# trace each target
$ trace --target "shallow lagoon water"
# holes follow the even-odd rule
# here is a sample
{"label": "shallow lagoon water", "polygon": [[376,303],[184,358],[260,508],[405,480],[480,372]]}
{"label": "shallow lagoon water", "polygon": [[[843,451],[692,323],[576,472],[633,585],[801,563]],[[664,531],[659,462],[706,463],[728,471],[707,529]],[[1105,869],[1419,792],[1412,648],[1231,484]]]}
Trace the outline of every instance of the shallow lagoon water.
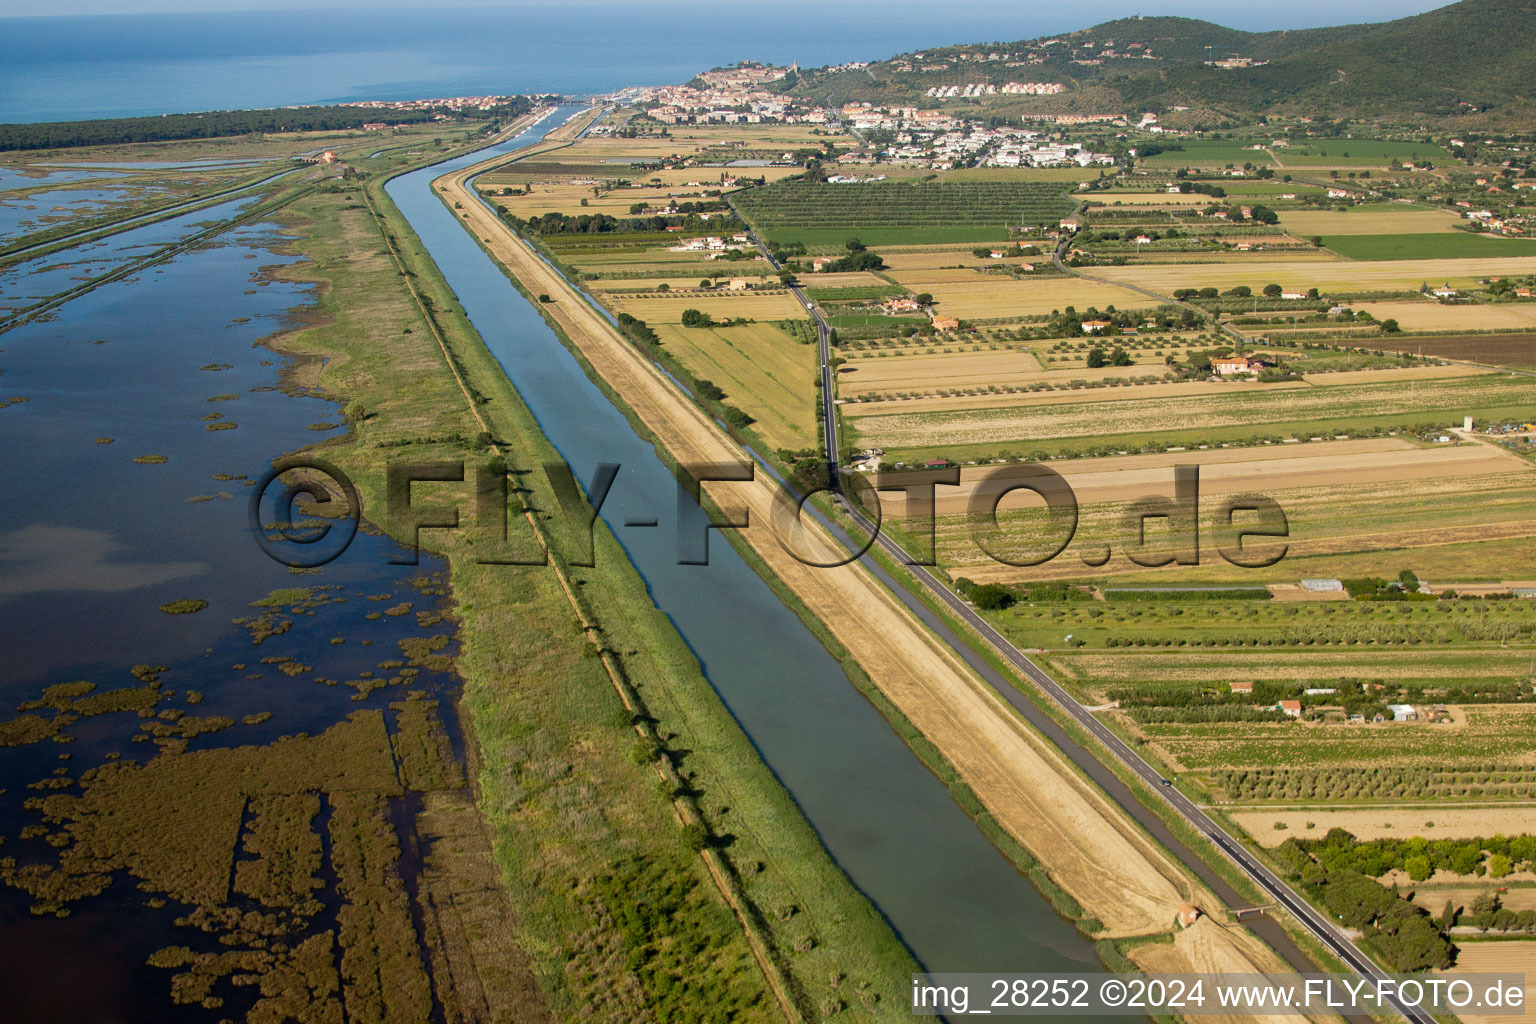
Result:
{"label": "shallow lagoon water", "polygon": [[93,179],[119,177],[129,174],[129,170],[72,170],[50,169],[48,165],[29,165],[25,171],[10,167],[0,167],[0,192],[23,188],[34,188],[40,186],[64,184]]}
{"label": "shallow lagoon water", "polygon": [[5,240],[59,226],[68,222],[103,212],[110,206],[135,198],[151,198],[165,189],[143,187],[130,190],[122,188],[78,189],[54,189],[12,196],[0,193],[0,240]]}
{"label": "shallow lagoon water", "polygon": [[[262,553],[248,529],[245,480],[216,480],[213,475],[258,478],[274,458],[323,437],[308,425],[339,420],[334,403],[278,391],[283,359],[256,343],[288,322],[288,310],[309,301],[309,286],[272,281],[260,269],[293,262],[271,252],[273,225],[240,227],[148,274],[97,289],[65,305],[53,317],[0,334],[0,403],[27,398],[0,409],[0,443],[7,453],[9,500],[0,511],[0,721],[51,684],[89,679],[102,690],[134,685],[133,665],[164,665],[165,705],[196,715],[234,718],[270,711],[270,720],[192,738],[188,748],[268,743],[283,735],[320,731],[359,708],[381,707],[408,688],[452,700],[457,680],[425,669],[408,686],[384,687],[360,702],[346,685],[325,686],[316,679],[353,680],[400,656],[401,637],[454,633],[451,621],[420,628],[414,614],[384,615],[381,610],[409,601],[413,611],[436,611],[443,598],[420,593],[410,580],[443,567],[425,554],[420,567],[391,565],[395,543],[364,530],[340,559],[312,574],[295,574]],[[176,905],[154,910],[126,878],[102,895],[79,902],[67,920],[32,917],[27,895],[0,885],[0,979],[8,1020],[144,1022],[209,1020],[207,1010],[170,1004],[168,972],[145,965],[149,952],[173,943],[199,947],[210,938],[175,926]],[[63,767],[73,775],[112,754],[143,760],[156,748],[133,740],[140,722],[132,713],[82,718],[69,729],[75,741],[0,749],[0,834],[8,837],[2,852],[23,862],[50,856],[42,840],[18,838],[38,817],[22,807],[30,784]],[[292,627],[258,645],[234,619],[258,613],[250,605],[277,588],[325,587],[331,602],[284,616]],[[160,605],[187,598],[208,601],[207,609],[192,615],[165,615]],[[260,660],[286,655],[312,669],[291,677]],[[145,455],[164,455],[163,464],[135,463]],[[235,422],[236,429],[208,431],[219,422]]]}
{"label": "shallow lagoon water", "polygon": [[[96,242],[82,243],[64,250],[33,258],[0,272],[0,316],[28,306],[130,262],[151,254],[155,249],[194,235],[209,224],[231,217],[259,200],[259,196],[251,195],[119,232]],[[63,322],[85,328],[94,322],[75,313],[65,313]],[[163,276],[167,268],[150,268],[144,276]],[[234,297],[258,285],[249,284],[233,293]]]}

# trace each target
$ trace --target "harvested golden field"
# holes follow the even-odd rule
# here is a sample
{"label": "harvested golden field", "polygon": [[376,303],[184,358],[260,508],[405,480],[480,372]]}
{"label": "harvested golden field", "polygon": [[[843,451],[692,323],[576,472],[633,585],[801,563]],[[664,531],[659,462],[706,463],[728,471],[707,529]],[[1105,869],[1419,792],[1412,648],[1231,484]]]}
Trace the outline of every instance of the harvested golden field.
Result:
{"label": "harvested golden field", "polygon": [[[1247,266],[1262,263],[1329,263],[1338,261],[1338,257],[1330,251],[1308,247],[1278,250],[1274,249],[1256,249],[1246,252],[1227,251],[1217,254],[1201,255],[1201,264],[1228,264],[1234,266]],[[1154,264],[1191,266],[1190,254],[1172,251],[1152,251],[1139,254],[1136,258],[1137,265]],[[1266,242],[1274,242],[1274,236],[1267,236]]]}
{"label": "harvested golden field", "polygon": [[[700,280],[713,279],[712,274],[719,271],[721,265],[704,263],[696,266],[679,268],[673,276],[608,278],[586,282],[587,289],[607,295],[611,294],[620,302],[626,295],[639,302],[657,297],[684,298],[688,297],[711,298],[716,297],[717,289],[699,289]],[[743,277],[756,286],[770,283],[777,288],[777,279],[758,276],[751,264],[735,264],[734,276]],[[667,285],[666,295],[642,296],[641,292],[656,292],[661,285]],[[722,276],[718,281],[719,290],[723,291],[729,278]]]}
{"label": "harvested golden field", "polygon": [[[900,250],[881,250],[882,258],[892,271],[935,271],[943,269],[970,268],[1003,264],[1012,265],[1025,262],[1046,265],[1050,263],[1048,252],[1024,257],[1001,260],[983,259],[973,255],[972,249],[982,246],[972,246],[961,249],[953,247],[915,248],[904,248]],[[1000,240],[995,243],[998,247],[1011,246],[1011,242]],[[964,276],[957,273],[951,280],[966,280]]]}
{"label": "harvested golden field", "polygon": [[[842,410],[844,416],[856,418],[881,415],[953,411],[1028,406],[1047,406],[1082,402],[1082,391],[1041,391],[1024,394],[985,394],[941,397],[937,396],[845,404]],[[1095,392],[1096,399],[1108,402],[1230,394],[1228,383],[1203,380],[1141,384],[1130,387],[1105,388]],[[1265,385],[1269,388],[1294,389],[1307,388],[1306,382],[1294,381]],[[1065,371],[1069,379],[1084,376],[1083,371]]]}
{"label": "harvested golden field", "polygon": [[1241,284],[1256,286],[1275,282],[1288,289],[1305,290],[1312,287],[1327,291],[1364,291],[1417,290],[1423,282],[1470,286],[1485,277],[1507,275],[1518,276],[1536,273],[1536,257],[1492,257],[1488,258],[1361,261],[1338,260],[1301,262],[1266,259],[1243,262],[1162,264],[1096,268],[1094,274],[1108,280],[1129,282],[1165,294],[1182,287],[1215,287],[1226,289]]}
{"label": "harvested golden field", "polygon": [[1134,192],[1098,191],[1090,194],[1092,203],[1110,207],[1125,206],[1137,207],[1160,206],[1174,207],[1183,206],[1204,206],[1212,201],[1209,196],[1196,193],[1170,193],[1165,191],[1147,192]]}
{"label": "harvested golden field", "polygon": [[692,293],[682,296],[653,293],[642,295],[610,295],[608,303],[613,310],[626,312],[653,325],[668,323],[680,323],[683,311],[690,308],[696,308],[718,319],[737,318],[776,320],[803,318],[806,314],[804,308],[787,290],[772,292],[718,290],[706,293]]}
{"label": "harvested golden field", "polygon": [[[1379,320],[1395,318],[1404,330],[1454,332],[1476,330],[1500,330],[1531,329],[1536,326],[1536,303],[1515,303],[1446,305],[1430,300],[1368,303],[1352,306],[1357,312],[1366,311]],[[1412,339],[1404,339],[1400,344],[1411,350]]]}
{"label": "harvested golden field", "polygon": [[[1052,466],[1065,478],[1082,504],[1133,501],[1145,495],[1167,492],[1171,485],[1171,466],[1199,465],[1202,497],[1256,491],[1283,499],[1282,490],[1314,487],[1373,487],[1407,481],[1492,474],[1523,474],[1536,484],[1536,473],[1529,462],[1487,445],[1469,444],[1422,448],[1397,439],[1383,438],[1229,450],[1217,449],[1063,461]],[[940,515],[963,515],[978,480],[997,467],[962,467],[960,486],[939,488],[937,510]],[[881,507],[892,517],[905,514],[898,491]],[[1022,507],[1022,496],[1004,499],[999,508]]]}
{"label": "harvested golden field", "polygon": [[1463,1024],[1536,1024],[1536,1004],[1532,1003],[1536,995],[1536,942],[1509,940],[1511,941],[1467,942],[1459,944],[1456,967],[1445,973],[1453,975],[1461,973],[1524,973],[1527,980],[1525,991],[1525,1010],[1522,1014],[1506,1015],[1483,1015],[1464,1013],[1458,1015]]}
{"label": "harvested golden field", "polygon": [[1459,219],[1455,214],[1439,211],[1404,207],[1398,210],[1382,210],[1378,208],[1346,211],[1297,209],[1280,211],[1280,225],[1291,233],[1304,238],[1313,236],[1412,233],[1424,233],[1453,230]]}
{"label": "harvested golden field", "polygon": [[[1366,480],[1266,491],[1286,512],[1289,534],[1284,561],[1252,579],[1255,584],[1287,582],[1311,577],[1394,577],[1406,566],[1428,580],[1501,579],[1536,576],[1536,553],[1530,545],[1536,526],[1528,511],[1536,494],[1531,468],[1518,466],[1493,473],[1429,476],[1383,483]],[[969,521],[961,515],[938,520],[940,559],[952,572],[985,582],[1017,582],[1028,579],[1082,577],[1084,570],[1077,557],[1113,544],[1114,558],[1094,574],[1154,585],[1231,582],[1234,571],[1219,555],[1220,538],[1209,529],[1201,529],[1201,565],[1144,569],[1124,557],[1126,531],[1120,520],[1129,503],[1100,502],[1081,505],[1079,529],[1065,555],[1033,570],[1013,568],[988,558],[972,539]],[[1001,518],[1006,528],[1025,529],[1028,514],[1004,510]],[[1153,494],[1170,494],[1173,474],[1166,470]],[[1529,673],[1528,661],[1504,667],[1508,675]],[[1338,674],[1382,675],[1382,671],[1356,673],[1341,669]],[[1265,666],[1283,655],[1264,653]],[[1146,671],[1156,673],[1163,662],[1147,664]],[[1442,676],[1425,664],[1425,675]]]}
{"label": "harvested golden field", "polygon": [[1435,365],[1340,371],[1304,375],[1305,384],[1327,387],[1332,386],[1381,383],[1414,380],[1433,380],[1483,375],[1491,372],[1483,368],[1459,364],[1441,366]]}
{"label": "harvested golden field", "polygon": [[[1469,908],[1480,894],[1504,888],[1498,893],[1502,907],[1515,911],[1536,909],[1536,887],[1507,886],[1507,878],[1472,887],[1428,888],[1420,883],[1414,893],[1413,902],[1437,915],[1448,900],[1458,907]],[[1531,818],[1536,813],[1536,809],[1527,808],[1524,829],[1529,829]],[[1512,833],[1506,830],[1499,833],[1507,835]],[[1468,838],[1478,838],[1474,834]]]}
{"label": "harvested golden field", "polygon": [[889,287],[890,283],[874,273],[866,271],[832,273],[820,272],[803,278],[804,287],[811,289],[860,287]]}
{"label": "harvested golden field", "polygon": [[1019,280],[1008,277],[984,275],[972,270],[893,271],[889,275],[913,292],[931,292],[938,304],[938,312],[958,318],[996,318],[1047,314],[1070,305],[1082,310],[1093,307],[1102,309],[1111,305],[1121,309],[1143,308],[1157,305],[1155,300],[1131,290],[1073,277],[1051,276],[1037,280]]}
{"label": "harvested golden field", "polygon": [[[1282,808],[1229,811],[1228,816],[1264,847],[1274,847],[1290,837],[1321,837],[1334,827],[1344,828],[1362,840],[1421,836],[1432,839],[1455,839],[1521,834],[1536,828],[1536,806],[1499,804],[1474,807],[1418,807]],[[1438,912],[1447,896],[1441,893],[1432,909]],[[1536,889],[1529,890],[1531,907],[1536,907]],[[1278,821],[1287,827],[1283,830],[1274,827]]]}
{"label": "harvested golden field", "polygon": [[654,326],[666,349],[697,377],[714,383],[725,392],[724,401],[745,411],[757,421],[753,427],[775,448],[815,447],[817,440],[817,415],[814,382],[817,370],[816,347],[799,343],[772,323],[760,323],[726,328],[687,328],[666,323]]}
{"label": "harvested golden field", "polygon": [[[1172,943],[1153,943],[1136,946],[1128,952],[1129,958],[1145,971],[1156,974],[1214,973],[1219,974],[1279,974],[1288,971],[1287,965],[1267,946],[1240,926],[1230,925],[1208,916],[1203,916],[1191,926],[1176,932]],[[1262,1022],[1269,1024],[1295,1024],[1299,1021],[1336,1019],[1317,1015],[1224,1015],[1206,1014],[1199,1020],[1231,1024]],[[1214,908],[1200,908],[1208,912]]]}
{"label": "harvested golden field", "polygon": [[[1073,380],[1100,380],[1141,376],[1151,372],[1147,365],[1119,367],[1044,369],[1036,355],[1027,349],[1011,349],[966,352],[939,352],[881,357],[850,358],[839,370],[839,388],[842,395],[852,397],[870,393],[909,392],[996,386],[1022,386],[1041,381],[1063,383]],[[1066,393],[1042,392],[1027,396],[1011,395],[1011,404],[1020,404],[1033,398]],[[1129,392],[1144,387],[1114,389]],[[882,410],[890,403],[878,403]]]}
{"label": "harvested golden field", "polygon": [[887,448],[908,448],[1125,434],[1161,430],[1176,425],[1182,429],[1335,420],[1393,412],[1470,409],[1490,405],[1536,401],[1536,383],[1487,374],[1469,378],[1274,390],[1258,384],[1229,382],[1230,393],[1206,397],[1158,399],[1141,402],[1106,401],[1084,395],[1082,402],[1041,408],[1018,407],[926,414],[870,415],[861,419],[860,429],[869,443]]}

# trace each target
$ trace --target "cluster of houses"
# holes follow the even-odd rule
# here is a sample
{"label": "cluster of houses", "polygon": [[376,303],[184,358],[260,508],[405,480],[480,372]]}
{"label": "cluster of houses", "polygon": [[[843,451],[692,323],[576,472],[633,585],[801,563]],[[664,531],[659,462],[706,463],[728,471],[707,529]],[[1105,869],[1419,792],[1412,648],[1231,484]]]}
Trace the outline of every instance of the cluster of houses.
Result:
{"label": "cluster of houses", "polygon": [[798,67],[776,67],[754,64],[705,72],[696,77],[700,85],[677,85],[629,89],[608,98],[640,105],[651,119],[667,124],[694,123],[745,123],[826,124],[836,119],[832,113],[805,100],[767,91],[763,86],[784,77]]}
{"label": "cluster of houses", "polygon": [[845,104],[839,116],[857,131],[883,130],[892,134],[893,140],[882,148],[866,147],[844,155],[839,162],[856,163],[890,162],[944,169],[960,165],[1011,167],[1039,167],[1113,165],[1113,156],[1091,151],[1081,144],[1050,138],[1038,131],[1008,127],[981,127],[940,111],[903,107],[878,107],[866,102]]}
{"label": "cluster of houses", "polygon": [[336,106],[371,109],[433,109],[442,108],[458,110],[479,110],[492,109],[510,102],[514,97],[499,95],[492,96],[475,96],[406,100],[368,100],[337,103]]}
{"label": "cluster of houses", "polygon": [[1065,85],[1057,82],[1023,82],[1011,81],[1000,86],[990,83],[974,83],[963,85],[935,86],[927,89],[924,96],[940,99],[963,98],[976,98],[995,95],[1055,95],[1065,91]]}
{"label": "cluster of houses", "polygon": [[1462,217],[1478,227],[1490,233],[1511,236],[1524,236],[1526,219],[1523,215],[1503,217],[1496,215],[1489,209],[1472,209],[1472,204],[1465,201],[1457,201],[1456,205],[1463,208]]}
{"label": "cluster of houses", "polygon": [[712,259],[731,251],[750,247],[750,238],[745,234],[736,234],[727,239],[721,236],[708,236],[691,238],[676,246],[669,247],[669,252],[694,253],[704,252],[709,254]]}
{"label": "cluster of houses", "polygon": [[[1343,705],[1325,704],[1304,705],[1299,699],[1283,699],[1263,710],[1282,713],[1288,717],[1326,722],[1346,722],[1350,724],[1383,724],[1389,722],[1423,722],[1440,723],[1452,721],[1452,714],[1445,704],[1436,704],[1417,706],[1406,704],[1387,704],[1385,712],[1374,712],[1368,717],[1363,713],[1351,713]],[[1235,681],[1228,684],[1232,694],[1252,694],[1254,685],[1252,681]],[[1302,691],[1302,696],[1326,696],[1338,693],[1336,687],[1310,687]],[[1365,684],[1368,689],[1382,690],[1382,684]]]}

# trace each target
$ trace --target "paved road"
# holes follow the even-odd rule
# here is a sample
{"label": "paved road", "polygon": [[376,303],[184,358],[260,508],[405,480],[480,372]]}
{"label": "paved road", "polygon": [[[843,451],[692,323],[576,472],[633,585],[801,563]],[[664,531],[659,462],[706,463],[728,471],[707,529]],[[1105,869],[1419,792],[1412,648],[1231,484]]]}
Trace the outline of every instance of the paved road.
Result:
{"label": "paved road", "polygon": [[[1374,980],[1386,974],[1326,918],[1186,796],[1164,781],[1160,773],[988,622],[976,610],[925,567],[913,564],[911,556],[887,534],[878,532],[861,510],[840,497],[835,498],[865,533],[876,533],[879,546],[903,565],[955,616],[965,622],[1007,661],[1101,743],[1108,752],[1161,797],[1182,818],[1216,846],[1221,853],[1280,906],[1284,907],[1320,942],[1357,974]],[[790,288],[817,324],[821,368],[823,421],[825,430],[824,452],[834,492],[840,490],[836,410],[828,326],[821,312],[798,284]],[[1414,1024],[1435,1024],[1432,1015],[1404,1005],[1394,997],[1391,1005]],[[776,270],[781,269],[758,234],[749,228],[749,235]],[[1089,277],[1064,266],[1061,255],[1071,237],[1065,238],[1052,255],[1058,267],[1067,272]],[[1178,304],[1154,292],[1136,289],[1170,304]]]}

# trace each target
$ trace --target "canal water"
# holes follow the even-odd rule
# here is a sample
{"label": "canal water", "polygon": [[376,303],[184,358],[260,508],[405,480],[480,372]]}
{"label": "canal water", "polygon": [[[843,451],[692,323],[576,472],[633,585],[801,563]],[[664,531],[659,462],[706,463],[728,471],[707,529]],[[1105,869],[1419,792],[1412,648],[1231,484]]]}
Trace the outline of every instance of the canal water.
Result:
{"label": "canal water", "polygon": [[[668,469],[582,370],[576,360],[431,190],[430,181],[446,172],[533,143],[576,111],[572,106],[514,140],[394,179],[386,187],[457,295],[464,309],[551,441],[582,481],[591,481],[600,462],[622,466],[600,512],[648,584],[653,598],[695,652],[713,686],[854,883],[877,905],[924,966],[931,971],[1101,971],[1091,945],[989,844],[936,778],[924,768],[849,680],[839,664],[750,567],[718,536],[710,542],[708,566],[677,565],[676,519],[680,489]],[[626,527],[629,521],[654,519],[655,527]]]}

